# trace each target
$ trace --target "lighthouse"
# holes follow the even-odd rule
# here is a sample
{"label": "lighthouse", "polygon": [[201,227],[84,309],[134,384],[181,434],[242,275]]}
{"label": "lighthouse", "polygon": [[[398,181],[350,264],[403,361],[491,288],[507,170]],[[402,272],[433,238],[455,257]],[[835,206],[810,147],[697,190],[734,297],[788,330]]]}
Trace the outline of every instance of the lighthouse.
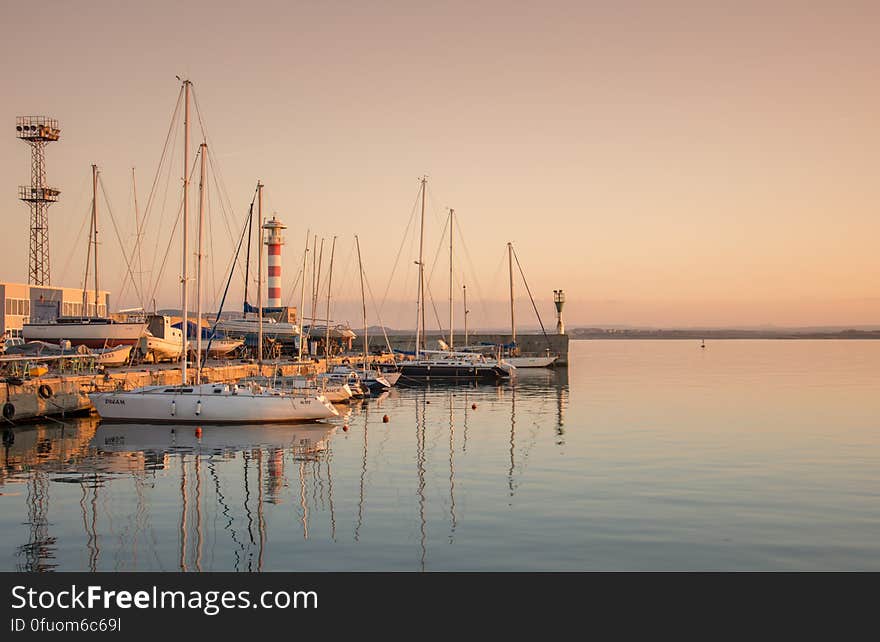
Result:
{"label": "lighthouse", "polygon": [[266,230],[265,243],[268,248],[268,294],[267,307],[272,308],[280,308],[282,304],[281,299],[281,246],[285,243],[280,231],[288,228],[273,215],[272,219],[267,221],[262,225],[262,229]]}
{"label": "lighthouse", "polygon": [[565,335],[565,329],[562,317],[562,313],[565,301],[565,296],[563,290],[554,290],[554,302],[557,314],[557,335]]}

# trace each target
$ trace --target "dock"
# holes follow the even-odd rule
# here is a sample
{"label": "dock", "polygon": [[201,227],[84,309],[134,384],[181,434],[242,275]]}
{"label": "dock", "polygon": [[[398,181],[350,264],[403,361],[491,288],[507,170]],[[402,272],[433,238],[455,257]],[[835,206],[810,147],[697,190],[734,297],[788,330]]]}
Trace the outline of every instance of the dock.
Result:
{"label": "dock", "polygon": [[[0,403],[3,413],[3,424],[9,425],[51,417],[71,415],[90,412],[92,405],[87,395],[91,392],[133,388],[150,385],[178,385],[182,383],[180,368],[175,363],[126,367],[109,369],[104,372],[48,374],[39,377],[27,378],[7,377],[6,381],[0,383]],[[265,363],[261,367],[255,362],[221,361],[210,361],[202,370],[202,381],[206,383],[215,382],[233,382],[246,377],[283,375],[288,376],[301,374],[308,375],[324,371],[324,362],[306,362],[284,361]],[[191,384],[194,379],[195,370],[190,370],[188,379]],[[341,360],[331,358],[331,366]]]}

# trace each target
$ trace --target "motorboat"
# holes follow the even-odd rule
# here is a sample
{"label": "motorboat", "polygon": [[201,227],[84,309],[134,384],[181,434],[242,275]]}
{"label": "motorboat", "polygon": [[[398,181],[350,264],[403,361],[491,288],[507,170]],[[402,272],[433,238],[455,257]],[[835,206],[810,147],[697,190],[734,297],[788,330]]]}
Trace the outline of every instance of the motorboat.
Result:
{"label": "motorboat", "polygon": [[[390,380],[386,377],[384,373],[374,370],[361,368],[354,368],[348,364],[334,366],[330,373],[337,374],[348,375],[351,373],[355,373],[361,383],[367,387],[372,394],[377,394],[392,387]],[[393,373],[398,375],[394,378],[396,382],[399,377],[399,373]]]}

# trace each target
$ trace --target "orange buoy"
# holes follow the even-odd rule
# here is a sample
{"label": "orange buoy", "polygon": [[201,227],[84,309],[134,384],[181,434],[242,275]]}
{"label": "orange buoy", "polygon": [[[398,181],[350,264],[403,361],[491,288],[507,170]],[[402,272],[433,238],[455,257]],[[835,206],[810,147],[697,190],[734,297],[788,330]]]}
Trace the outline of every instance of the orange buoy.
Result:
{"label": "orange buoy", "polygon": [[348,426],[346,423],[342,428],[344,432],[347,432],[348,430]]}
{"label": "orange buoy", "polygon": [[384,414],[382,419],[383,423],[388,423],[390,420],[389,416],[386,414]]}
{"label": "orange buoy", "polygon": [[201,438],[202,434],[202,429],[201,427],[197,427],[195,430],[195,435],[197,438]]}
{"label": "orange buoy", "polygon": [[477,410],[477,404],[473,403],[471,407],[471,408],[475,410],[476,408]]}

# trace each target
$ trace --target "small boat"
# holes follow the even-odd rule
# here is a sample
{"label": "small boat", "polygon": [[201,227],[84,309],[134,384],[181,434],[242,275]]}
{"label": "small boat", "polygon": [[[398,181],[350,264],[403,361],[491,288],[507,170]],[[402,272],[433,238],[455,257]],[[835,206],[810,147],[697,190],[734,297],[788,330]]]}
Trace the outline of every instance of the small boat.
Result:
{"label": "small boat", "polygon": [[506,356],[504,359],[505,362],[518,368],[543,368],[552,366],[554,362],[558,359],[558,356]]}
{"label": "small boat", "polygon": [[203,352],[206,352],[209,357],[219,358],[228,355],[244,345],[244,340],[240,339],[222,339],[214,338],[207,343],[203,342]]}
{"label": "small boat", "polygon": [[[370,390],[371,393],[377,394],[392,387],[389,379],[381,372],[375,370],[359,368],[353,368],[349,365],[338,365],[333,368],[331,372],[333,374],[349,375],[352,373],[356,374],[359,381]],[[399,378],[399,373],[392,373],[396,374],[395,383]]]}
{"label": "small boat", "polygon": [[138,351],[144,359],[156,363],[163,361],[173,361],[179,359],[182,351],[183,341],[182,331],[178,328],[173,327],[171,317],[164,315],[150,315],[147,321],[147,328],[138,343]]}
{"label": "small boat", "polygon": [[132,348],[132,345],[121,345],[111,348],[93,350],[92,353],[97,356],[97,364],[104,366],[120,366],[125,364],[129,359]]}
{"label": "small boat", "polygon": [[370,389],[366,384],[362,382],[358,374],[353,372],[336,373],[338,372],[321,373],[316,376],[319,386],[334,387],[345,385],[351,390],[353,398],[359,399],[370,396]]}

